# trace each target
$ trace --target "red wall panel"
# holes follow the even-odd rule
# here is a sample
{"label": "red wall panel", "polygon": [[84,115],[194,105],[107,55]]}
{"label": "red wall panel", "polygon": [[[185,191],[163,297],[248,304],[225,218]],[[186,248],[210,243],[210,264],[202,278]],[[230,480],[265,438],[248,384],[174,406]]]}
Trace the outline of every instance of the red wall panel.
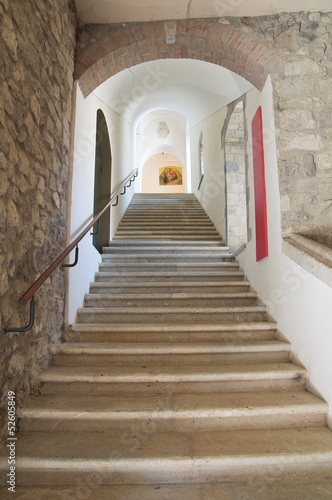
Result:
{"label": "red wall panel", "polygon": [[261,107],[259,107],[252,121],[253,160],[254,174],[255,215],[256,233],[256,262],[268,256],[268,244],[267,221],[266,196],[265,177],[264,152],[263,145],[262,111]]}

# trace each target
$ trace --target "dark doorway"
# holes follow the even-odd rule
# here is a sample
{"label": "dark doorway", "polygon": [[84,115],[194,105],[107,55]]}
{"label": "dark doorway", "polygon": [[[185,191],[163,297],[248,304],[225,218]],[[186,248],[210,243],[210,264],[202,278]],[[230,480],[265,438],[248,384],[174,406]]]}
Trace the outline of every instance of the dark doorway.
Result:
{"label": "dark doorway", "polygon": [[[96,140],[95,163],[94,207],[94,213],[95,215],[106,205],[110,198],[111,194],[111,174],[112,162],[110,142],[106,120],[103,112],[99,109],[97,113]],[[93,235],[93,244],[98,251],[101,252],[103,246],[107,245],[110,239],[110,208],[103,215],[100,220],[100,228],[97,234]],[[97,224],[93,229],[97,231]]]}

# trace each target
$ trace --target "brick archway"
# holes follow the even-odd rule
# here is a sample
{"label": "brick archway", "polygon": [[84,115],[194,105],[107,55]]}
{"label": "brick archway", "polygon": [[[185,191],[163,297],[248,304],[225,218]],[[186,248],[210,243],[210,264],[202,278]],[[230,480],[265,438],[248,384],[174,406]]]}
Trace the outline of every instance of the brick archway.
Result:
{"label": "brick archway", "polygon": [[274,53],[252,37],[239,25],[235,26],[220,24],[217,20],[185,20],[186,21],[140,23],[125,25],[92,25],[86,28],[79,40],[75,68],[75,78],[79,83],[82,93],[86,97],[98,86],[112,76],[123,70],[144,62],[167,58],[180,59],[195,59],[212,63],[222,66],[245,78],[261,91],[268,75],[275,72],[278,67],[278,62]]}

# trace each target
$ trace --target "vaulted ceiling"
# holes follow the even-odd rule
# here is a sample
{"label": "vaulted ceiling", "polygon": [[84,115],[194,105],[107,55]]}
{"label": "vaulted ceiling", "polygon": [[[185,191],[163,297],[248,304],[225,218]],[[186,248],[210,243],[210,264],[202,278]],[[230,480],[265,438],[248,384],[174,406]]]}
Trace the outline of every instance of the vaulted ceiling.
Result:
{"label": "vaulted ceiling", "polygon": [[253,87],[248,81],[236,74],[220,66],[201,61],[186,59],[173,60],[168,59],[140,64],[117,74],[98,87],[93,94],[132,124],[147,112],[160,109],[167,110],[173,110],[185,116],[192,127],[247,92]]}
{"label": "vaulted ceiling", "polygon": [[228,16],[240,17],[245,16],[257,16],[273,14],[284,12],[315,11],[322,11],[327,12],[331,11],[331,0],[165,0],[75,0],[78,17],[82,24],[93,23],[111,23],[136,22],[173,19],[212,18]]}

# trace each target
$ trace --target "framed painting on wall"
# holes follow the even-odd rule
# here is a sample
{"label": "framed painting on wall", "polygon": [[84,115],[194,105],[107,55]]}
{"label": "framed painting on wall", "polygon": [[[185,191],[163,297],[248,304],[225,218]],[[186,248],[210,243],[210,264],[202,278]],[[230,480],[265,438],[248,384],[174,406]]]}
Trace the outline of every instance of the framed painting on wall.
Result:
{"label": "framed painting on wall", "polygon": [[183,178],[182,169],[183,168],[179,167],[167,166],[169,167],[165,167],[159,168],[159,186],[182,185],[183,183]]}

